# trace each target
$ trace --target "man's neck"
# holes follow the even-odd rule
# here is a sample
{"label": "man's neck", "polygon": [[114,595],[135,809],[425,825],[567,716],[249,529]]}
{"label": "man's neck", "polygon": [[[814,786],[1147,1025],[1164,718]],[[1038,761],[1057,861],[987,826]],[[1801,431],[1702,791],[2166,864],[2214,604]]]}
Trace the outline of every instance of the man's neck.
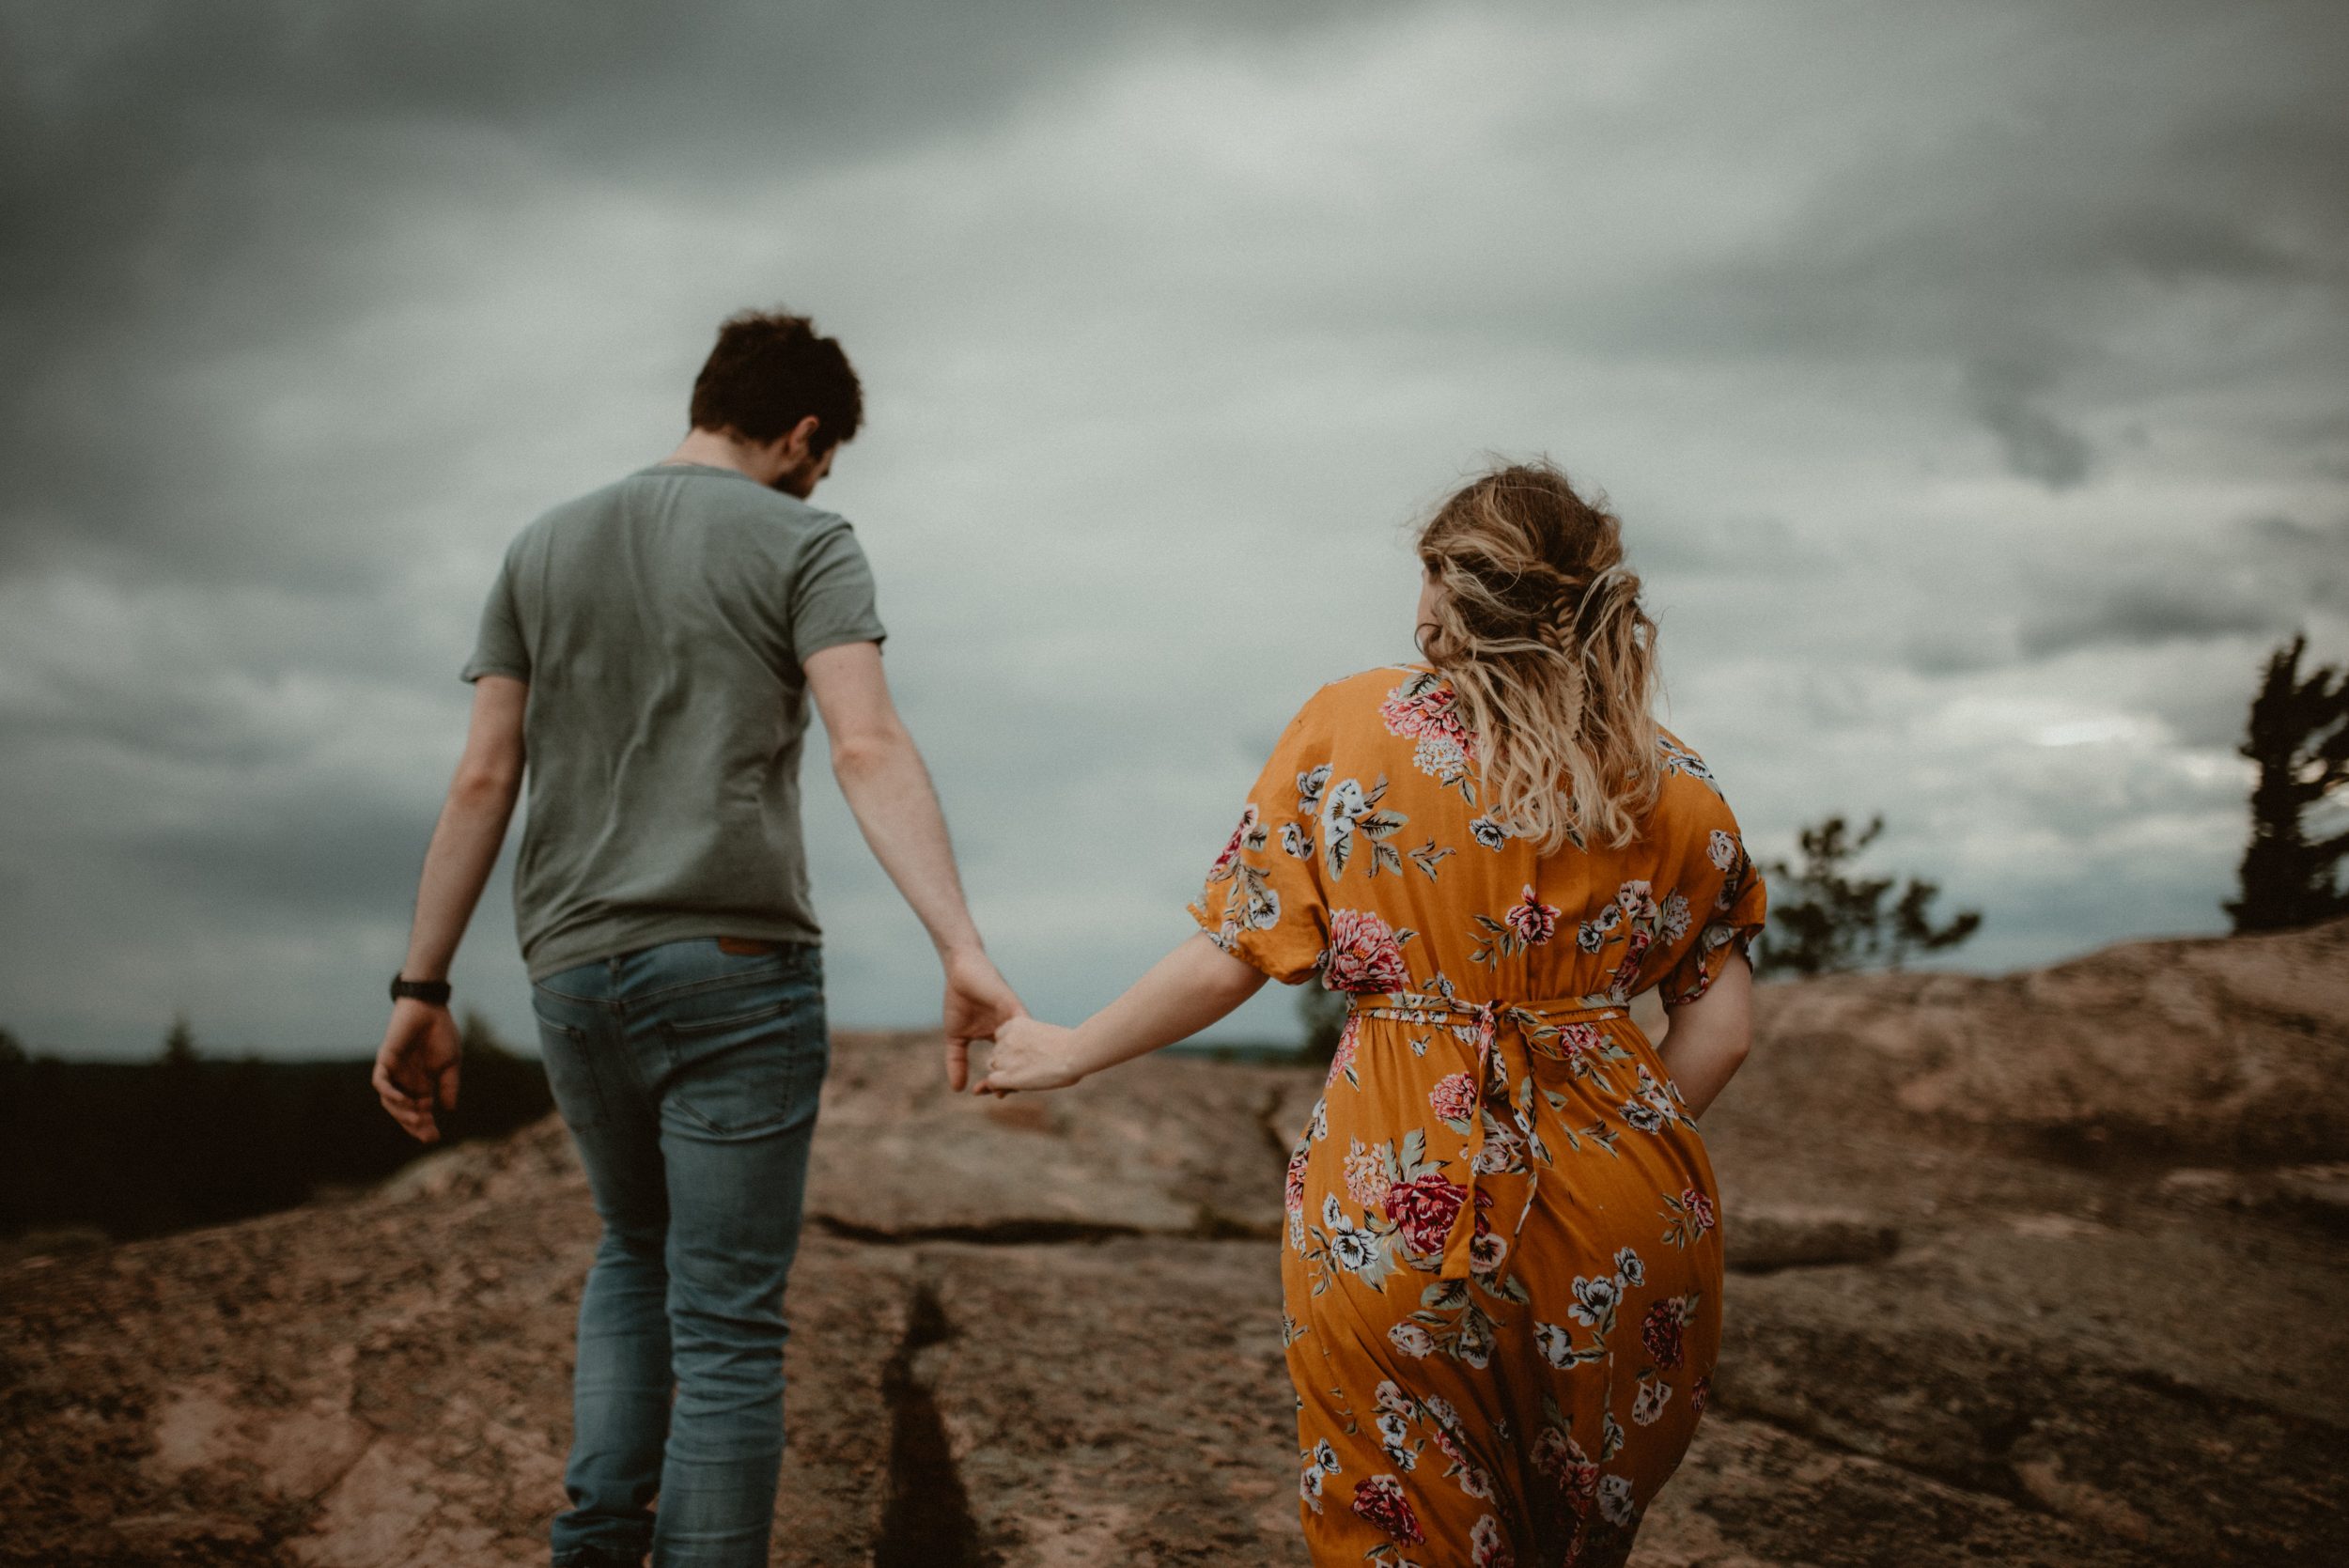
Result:
{"label": "man's neck", "polygon": [[663,464],[691,464],[733,470],[765,485],[771,480],[771,462],[763,451],[724,433],[694,427],[664,460]]}

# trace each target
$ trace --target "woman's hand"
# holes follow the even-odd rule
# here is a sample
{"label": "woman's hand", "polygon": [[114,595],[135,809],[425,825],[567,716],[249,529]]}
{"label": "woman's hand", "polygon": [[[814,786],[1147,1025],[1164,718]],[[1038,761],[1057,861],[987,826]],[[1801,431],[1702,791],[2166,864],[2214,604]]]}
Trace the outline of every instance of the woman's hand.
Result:
{"label": "woman's hand", "polygon": [[1041,1091],[1071,1087],[1085,1075],[1077,1064],[1074,1030],[1022,1016],[1009,1019],[997,1027],[988,1057],[987,1074],[973,1092],[1002,1094],[1017,1091]]}
{"label": "woman's hand", "polygon": [[1230,1014],[1265,984],[1266,974],[1218,948],[1205,934],[1195,934],[1177,946],[1124,994],[1076,1030],[1042,1023],[1021,1014],[995,1026],[988,1073],[975,1091],[998,1094],[1069,1087],[1093,1072],[1130,1060],[1186,1037]]}

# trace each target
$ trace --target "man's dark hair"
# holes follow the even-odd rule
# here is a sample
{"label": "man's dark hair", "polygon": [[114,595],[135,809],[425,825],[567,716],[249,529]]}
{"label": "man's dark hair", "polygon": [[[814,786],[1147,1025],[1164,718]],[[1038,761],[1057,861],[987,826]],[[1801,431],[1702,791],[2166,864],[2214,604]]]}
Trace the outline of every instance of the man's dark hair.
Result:
{"label": "man's dark hair", "polygon": [[854,436],[862,422],[861,384],[837,340],[817,335],[810,318],[783,312],[743,311],[726,320],[693,386],[690,415],[693,427],[734,435],[752,443],[766,443],[788,433],[803,418],[812,414],[819,421],[813,447],[817,455]]}

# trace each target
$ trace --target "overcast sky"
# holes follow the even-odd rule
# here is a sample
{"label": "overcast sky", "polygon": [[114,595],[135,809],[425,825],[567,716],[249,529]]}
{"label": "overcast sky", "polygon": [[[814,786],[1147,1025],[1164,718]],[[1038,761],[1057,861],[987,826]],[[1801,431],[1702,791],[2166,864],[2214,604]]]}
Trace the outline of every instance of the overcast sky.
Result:
{"label": "overcast sky", "polygon": [[[211,1050],[305,1056],[370,1051],[469,695],[455,675],[505,542],[538,510],[664,455],[717,320],[750,303],[810,311],[856,358],[870,418],[818,498],[853,520],[879,574],[891,676],[944,794],[976,909],[1003,967],[1039,1012],[1074,1021],[1190,929],[1182,911],[1283,722],[1320,681],[1408,655],[1415,575],[1404,531],[1486,454],[1548,454],[1617,503],[1663,630],[1672,723],[1710,758],[1761,854],[1830,811],[1888,817],[1875,862],[1933,877],[1986,921],[1963,967],[2029,967],[2133,936],[2217,931],[2245,831],[2244,711],[2264,653],[2300,626],[2326,658],[2349,656],[2349,8],[2338,5],[1373,4],[272,5],[10,5],[0,37],[0,1027],[58,1054],[148,1054],[179,1012]],[[836,1023],[913,1025],[934,1017],[935,966],[824,776],[817,748],[807,798]],[[502,872],[457,966],[461,997],[524,1039],[530,1017]],[[1275,992],[1225,1026],[1232,1038],[1287,1032],[1292,1000]]]}

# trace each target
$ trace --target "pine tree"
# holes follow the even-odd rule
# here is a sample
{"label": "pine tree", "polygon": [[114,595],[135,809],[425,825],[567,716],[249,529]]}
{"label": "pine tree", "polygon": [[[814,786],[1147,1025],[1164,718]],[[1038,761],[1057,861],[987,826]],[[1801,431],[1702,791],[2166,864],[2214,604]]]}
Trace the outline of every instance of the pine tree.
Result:
{"label": "pine tree", "polygon": [[190,1022],[183,1014],[176,1017],[163,1045],[161,1059],[164,1064],[179,1067],[185,1067],[194,1063],[198,1058],[199,1053]]}
{"label": "pine tree", "polygon": [[2240,867],[2240,896],[2224,904],[2237,933],[2292,928],[2349,912],[2349,891],[2341,887],[2337,868],[2349,851],[2349,830],[2310,840],[2307,815],[2349,783],[2349,671],[2320,664],[2302,681],[2297,669],[2308,640],[2304,632],[2272,653],[2249,714],[2247,737],[2239,751],[2260,769],[2250,800],[2251,832]]}
{"label": "pine tree", "polygon": [[1975,935],[1983,918],[1979,910],[1961,911],[1937,927],[1928,913],[1940,890],[1937,884],[1910,877],[1889,909],[1884,901],[1901,882],[1894,877],[1853,877],[1847,865],[1882,833],[1880,815],[1855,835],[1840,815],[1800,831],[1801,869],[1781,860],[1764,866],[1770,889],[1769,926],[1755,961],[1757,973],[1812,975],[1847,971],[1881,963],[1897,970],[1914,954],[1952,948]]}

